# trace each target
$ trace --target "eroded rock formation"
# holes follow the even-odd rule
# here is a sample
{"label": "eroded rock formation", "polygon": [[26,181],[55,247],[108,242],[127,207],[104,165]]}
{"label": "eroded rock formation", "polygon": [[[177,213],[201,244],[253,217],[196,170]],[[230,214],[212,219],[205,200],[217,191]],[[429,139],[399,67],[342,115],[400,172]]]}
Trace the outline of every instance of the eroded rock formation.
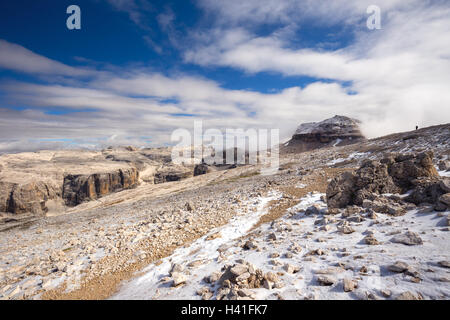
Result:
{"label": "eroded rock formation", "polygon": [[130,168],[126,169],[121,169],[111,172],[86,175],[82,174],[78,175],[68,175],[64,178],[63,191],[62,196],[67,206],[74,206],[88,200],[93,200],[114,192],[125,189],[133,188],[137,186],[139,182],[139,173],[136,168]]}
{"label": "eroded rock formation", "polygon": [[330,182],[327,189],[327,203],[329,208],[341,208],[351,205],[363,205],[364,199],[373,200],[379,195],[389,193],[404,193],[409,190],[413,190],[411,194],[405,200],[417,204],[428,202],[433,204],[438,202],[439,197],[447,192],[441,187],[446,182],[442,182],[432,162],[433,156],[433,151],[416,154],[389,156],[379,161],[375,161],[369,160],[364,162],[356,172],[346,172],[337,177]]}

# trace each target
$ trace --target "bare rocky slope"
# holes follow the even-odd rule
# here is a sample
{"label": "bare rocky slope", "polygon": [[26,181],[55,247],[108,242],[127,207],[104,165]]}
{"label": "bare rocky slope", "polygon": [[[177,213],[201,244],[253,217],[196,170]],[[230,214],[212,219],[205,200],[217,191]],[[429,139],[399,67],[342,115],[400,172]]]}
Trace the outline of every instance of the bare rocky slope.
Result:
{"label": "bare rocky slope", "polygon": [[[155,185],[155,179],[169,166],[167,149],[153,150],[113,149],[96,152],[46,152],[0,156],[1,182],[25,186],[30,184],[30,176],[37,177],[36,188],[30,187],[21,192],[42,192],[48,212],[40,215],[2,213],[0,219],[0,299],[100,299],[111,298],[142,299],[448,299],[450,295],[450,228],[449,195],[450,123],[345,145],[330,142],[320,148],[299,153],[287,152],[281,154],[279,171],[266,175],[259,164],[219,170],[197,167],[198,175],[194,176],[194,168],[176,168],[189,173],[181,179],[161,178],[165,183]],[[38,210],[47,211],[40,203],[29,202]],[[122,178],[127,169],[130,179]]]}
{"label": "bare rocky slope", "polygon": [[49,212],[64,212],[68,207],[72,207],[87,201],[94,200],[114,192],[125,189],[134,188],[142,182],[149,183],[161,183],[185,178],[193,175],[193,167],[179,166],[171,164],[170,150],[166,148],[140,150],[130,147],[124,148],[111,148],[98,152],[80,150],[66,151],[44,151],[29,153],[9,154],[0,156],[0,212],[23,214],[43,215]]}

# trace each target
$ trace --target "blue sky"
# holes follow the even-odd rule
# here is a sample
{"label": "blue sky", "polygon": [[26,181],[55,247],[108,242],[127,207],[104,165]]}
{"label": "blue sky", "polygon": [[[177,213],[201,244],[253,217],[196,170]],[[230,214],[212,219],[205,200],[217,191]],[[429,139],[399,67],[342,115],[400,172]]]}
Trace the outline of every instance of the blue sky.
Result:
{"label": "blue sky", "polygon": [[[243,1],[230,0],[166,1],[132,0],[26,1],[2,1],[0,10],[0,151],[33,150],[43,148],[72,146],[99,147],[110,144],[163,145],[170,142],[170,133],[179,127],[192,128],[194,119],[203,119],[207,127],[279,128],[283,138],[288,138],[300,123],[321,120],[336,114],[342,114],[362,119],[364,132],[370,137],[448,121],[450,117],[448,88],[449,78],[449,5],[447,1],[380,0],[382,29],[369,31],[365,23],[370,15],[365,11],[372,1],[253,0]],[[81,30],[68,30],[66,26],[66,8],[73,3],[81,7]],[[437,105],[447,105],[438,111]]]}

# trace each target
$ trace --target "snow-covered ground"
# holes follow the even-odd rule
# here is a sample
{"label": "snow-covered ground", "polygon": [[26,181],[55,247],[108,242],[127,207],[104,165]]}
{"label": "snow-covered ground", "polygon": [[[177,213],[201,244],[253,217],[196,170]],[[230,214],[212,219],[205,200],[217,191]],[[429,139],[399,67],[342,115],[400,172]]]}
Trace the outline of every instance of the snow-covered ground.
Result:
{"label": "snow-covered ground", "polygon": [[[227,225],[214,229],[206,235],[196,241],[190,246],[177,249],[171,256],[163,259],[157,264],[152,264],[143,270],[144,275],[136,278],[123,286],[111,299],[191,299],[195,296],[202,278],[208,275],[220,267],[221,258],[218,249],[222,246],[233,241],[238,238],[245,235],[258,221],[260,217],[267,212],[267,204],[272,200],[280,198],[281,194],[277,193],[273,193],[265,197],[261,197],[252,200],[248,203],[247,210],[242,211],[239,215],[231,220]],[[169,274],[173,264],[179,264],[187,267],[191,262],[196,266],[191,269],[189,277],[190,281],[182,288],[173,289],[170,283],[161,284],[161,280]]]}
{"label": "snow-covered ground", "polygon": [[[355,232],[348,234],[341,234],[337,229],[337,223],[347,219],[340,216],[324,216],[320,214],[306,215],[302,211],[312,205],[316,205],[319,210],[327,207],[320,199],[323,194],[310,194],[289,210],[286,215],[272,224],[265,224],[258,228],[252,239],[257,246],[255,250],[245,250],[241,247],[244,240],[238,238],[244,235],[265,211],[264,206],[278,195],[257,199],[252,205],[255,211],[250,214],[238,217],[228,225],[213,231],[209,235],[219,231],[222,237],[207,241],[208,236],[201,238],[189,247],[180,249],[157,266],[153,264],[144,270],[145,274],[125,284],[112,299],[200,299],[196,292],[201,288],[209,285],[202,280],[226,265],[232,265],[241,259],[266,272],[270,271],[278,273],[283,284],[282,288],[268,290],[264,288],[250,289],[257,299],[348,299],[393,298],[407,291],[427,299],[448,299],[450,295],[450,270],[438,264],[442,261],[450,261],[450,233],[444,224],[445,217],[450,212],[440,213],[435,212],[420,213],[416,210],[409,211],[406,215],[398,217],[379,214],[376,220],[365,218],[360,222],[348,222]],[[173,263],[185,266],[186,284],[172,288],[172,283],[166,279]],[[408,231],[416,232],[423,241],[423,244],[410,246],[392,242],[392,238]],[[394,273],[387,268],[398,261],[406,263],[412,273]],[[357,288],[350,292],[343,291],[343,278],[357,282]],[[316,277],[324,275],[332,279],[334,283],[328,286],[319,285]],[[379,242],[379,245],[367,245],[364,239],[370,231]],[[300,268],[298,272],[291,274],[287,272],[287,264]],[[330,218],[325,224],[319,222],[325,217]],[[276,240],[270,239],[269,234],[275,234]],[[214,292],[218,287],[210,286],[210,290]]]}
{"label": "snow-covered ground", "polygon": [[367,158],[368,160],[370,157],[370,153],[367,153],[355,152],[351,154],[346,158],[340,158],[334,159],[326,163],[326,165],[331,166],[338,164],[342,162],[351,160],[356,159],[356,160],[365,159]]}

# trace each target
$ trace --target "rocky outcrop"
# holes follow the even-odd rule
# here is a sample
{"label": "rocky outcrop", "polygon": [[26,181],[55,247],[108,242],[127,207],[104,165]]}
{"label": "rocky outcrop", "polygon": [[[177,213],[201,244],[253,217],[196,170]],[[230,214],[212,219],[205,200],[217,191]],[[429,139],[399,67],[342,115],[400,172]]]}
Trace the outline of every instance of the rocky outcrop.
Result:
{"label": "rocky outcrop", "polygon": [[431,203],[437,203],[440,196],[447,192],[441,186],[442,183],[437,172],[432,163],[433,156],[433,152],[425,152],[416,155],[412,154],[406,155],[389,156],[379,161],[375,161],[369,160],[364,162],[356,172],[346,172],[337,177],[330,182],[327,188],[327,203],[329,208],[341,208],[351,205],[363,205],[364,200],[375,200],[378,195],[389,193],[403,193],[414,188],[413,192],[404,200],[418,204],[426,202]]}
{"label": "rocky outcrop", "polygon": [[179,181],[193,176],[192,166],[191,168],[180,166],[173,165],[171,166],[164,166],[156,171],[154,178],[154,184],[158,184],[168,182]]}
{"label": "rocky outcrop", "polygon": [[401,187],[405,191],[416,185],[418,183],[414,183],[414,180],[421,177],[437,178],[439,176],[433,164],[433,152],[429,151],[430,152],[424,152],[416,155],[412,154],[394,156],[386,157],[381,161],[389,167],[389,174],[395,182],[395,184]]}
{"label": "rocky outcrop", "polygon": [[37,182],[33,181],[24,184],[5,182],[0,182],[0,212],[4,212],[17,214],[24,213],[31,213],[39,215],[45,214],[48,210],[46,203],[48,200],[55,199],[60,196],[60,192],[44,182],[40,181]]}
{"label": "rocky outcrop", "polygon": [[450,178],[443,178],[442,180],[437,178],[420,178],[413,181],[415,187],[405,200],[412,203],[418,205],[423,203],[434,204],[434,209],[438,211],[445,211],[449,205],[446,200],[446,196],[445,196],[448,192],[444,185],[448,185]]}
{"label": "rocky outcrop", "polygon": [[128,168],[126,169],[120,169],[112,172],[92,174],[69,175],[65,176],[64,180],[62,196],[67,206],[75,206],[85,201],[97,199],[103,196],[120,190],[133,188],[138,185],[139,177],[139,173],[136,168]]}
{"label": "rocky outcrop", "polygon": [[287,152],[292,151],[302,152],[324,147],[329,146],[340,146],[358,142],[366,139],[365,138],[359,128],[360,121],[358,120],[343,116],[336,115],[332,118],[320,122],[304,123],[299,126],[292,138],[288,143],[284,145],[282,149]]}

